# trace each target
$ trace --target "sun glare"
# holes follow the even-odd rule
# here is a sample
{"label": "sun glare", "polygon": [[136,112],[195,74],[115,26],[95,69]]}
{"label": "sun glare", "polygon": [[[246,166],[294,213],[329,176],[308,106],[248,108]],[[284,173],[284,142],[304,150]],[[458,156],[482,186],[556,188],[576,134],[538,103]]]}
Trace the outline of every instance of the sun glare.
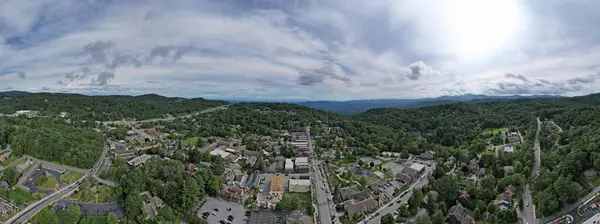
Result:
{"label": "sun glare", "polygon": [[517,0],[462,0],[449,2],[443,13],[442,22],[445,27],[447,44],[461,61],[474,61],[481,60],[494,54],[512,41],[523,26],[525,22],[521,7]]}

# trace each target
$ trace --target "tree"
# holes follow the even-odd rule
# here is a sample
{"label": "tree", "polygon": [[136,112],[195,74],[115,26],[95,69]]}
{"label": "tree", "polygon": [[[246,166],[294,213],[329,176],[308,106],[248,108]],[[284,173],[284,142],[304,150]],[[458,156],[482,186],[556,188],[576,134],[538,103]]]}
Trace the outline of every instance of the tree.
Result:
{"label": "tree", "polygon": [[59,224],[60,222],[58,216],[49,208],[44,208],[37,214],[32,218],[32,223],[35,224]]}
{"label": "tree", "polygon": [[443,211],[439,210],[434,213],[434,214],[431,218],[431,220],[432,224],[442,224],[446,223],[446,218],[442,212]]}
{"label": "tree", "polygon": [[498,209],[497,205],[493,204],[495,203],[490,203],[487,208],[487,212],[491,215],[495,214],[496,213]]}
{"label": "tree", "polygon": [[6,181],[10,186],[14,186],[17,182],[18,180],[19,174],[15,168],[11,167],[6,169],[5,169],[2,174],[2,180]]}
{"label": "tree", "polygon": [[138,194],[134,193],[135,194],[130,194],[126,197],[124,205],[125,213],[126,217],[132,220],[137,220],[138,218],[142,213],[141,206],[143,202],[141,198]]}
{"label": "tree", "polygon": [[394,224],[394,218],[392,214],[390,213],[387,214],[381,217],[380,223],[383,224]]}
{"label": "tree", "polygon": [[514,165],[514,169],[515,173],[521,173],[523,170],[523,166],[521,162],[519,161],[515,161]]}
{"label": "tree", "polygon": [[372,169],[375,165],[373,161],[371,163],[370,161],[370,166]]}
{"label": "tree", "polygon": [[66,210],[62,211],[59,212],[59,216],[61,220],[63,223],[72,224],[77,224],[79,221],[81,217],[81,210],[79,206],[68,206]]}
{"label": "tree", "polygon": [[478,209],[480,208],[475,208],[473,215],[474,213],[474,219],[478,221],[483,219],[483,217],[482,212]]}
{"label": "tree", "polygon": [[106,223],[109,224],[118,224],[119,222],[118,218],[115,213],[111,212],[109,212],[106,218]]}

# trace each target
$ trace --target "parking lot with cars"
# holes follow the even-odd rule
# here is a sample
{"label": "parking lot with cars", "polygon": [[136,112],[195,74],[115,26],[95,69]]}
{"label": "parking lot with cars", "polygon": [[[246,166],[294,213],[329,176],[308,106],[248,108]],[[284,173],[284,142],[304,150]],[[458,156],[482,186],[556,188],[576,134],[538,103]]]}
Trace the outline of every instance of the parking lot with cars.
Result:
{"label": "parking lot with cars", "polygon": [[209,198],[202,207],[199,211],[197,215],[201,218],[207,221],[208,223],[215,224],[219,223],[224,224],[246,224],[248,221],[248,217],[245,209],[242,205],[229,202],[223,200],[219,200],[214,198]]}

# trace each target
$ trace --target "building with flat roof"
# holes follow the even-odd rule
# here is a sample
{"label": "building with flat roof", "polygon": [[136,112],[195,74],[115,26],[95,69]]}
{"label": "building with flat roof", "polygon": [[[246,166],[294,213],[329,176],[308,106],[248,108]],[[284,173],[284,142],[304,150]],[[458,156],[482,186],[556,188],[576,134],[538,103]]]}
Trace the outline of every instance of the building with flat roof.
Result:
{"label": "building with flat roof", "polygon": [[290,181],[289,179],[289,184],[288,191],[291,192],[308,192],[310,191],[311,181],[307,179],[291,179]]}
{"label": "building with flat roof", "polygon": [[231,153],[227,152],[222,149],[218,148],[219,149],[216,149],[210,152],[211,155],[217,155],[224,159],[228,157],[230,154]]}
{"label": "building with flat roof", "polygon": [[271,180],[270,190],[270,194],[273,196],[282,196],[284,191],[284,184],[285,180],[283,176],[273,176]]}
{"label": "building with flat roof", "polygon": [[413,164],[409,167],[417,171],[417,173],[419,173],[423,172],[425,167],[423,165],[416,163]]}
{"label": "building with flat roof", "polygon": [[146,154],[143,155],[139,156],[127,162],[130,166],[132,166],[136,167],[144,163],[153,156]]}
{"label": "building with flat roof", "polygon": [[287,172],[292,172],[294,169],[294,164],[292,160],[290,159],[286,159],[285,162],[285,169],[283,169]]}

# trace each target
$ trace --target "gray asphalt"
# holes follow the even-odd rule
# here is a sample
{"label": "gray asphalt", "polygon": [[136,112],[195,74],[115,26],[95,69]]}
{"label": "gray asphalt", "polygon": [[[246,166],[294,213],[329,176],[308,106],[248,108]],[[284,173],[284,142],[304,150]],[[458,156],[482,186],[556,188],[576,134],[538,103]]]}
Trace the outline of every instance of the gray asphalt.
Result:
{"label": "gray asphalt", "polygon": [[[529,203],[531,205],[523,207],[524,211],[521,215],[522,215],[524,220],[525,220],[525,224],[535,224],[539,223],[539,219],[537,219],[535,215],[535,211],[529,187],[529,183],[525,187],[525,191],[523,197],[524,201]],[[534,144],[535,156],[535,160],[534,165],[532,171],[532,179],[539,174],[539,168],[541,160],[540,155],[540,150],[541,152],[539,141],[539,135],[541,127],[541,122],[538,117],[536,119],[537,123],[537,127]]]}
{"label": "gray asphalt", "polygon": [[[340,223],[335,211],[335,205],[329,199],[333,197],[325,191],[329,188],[324,179],[325,175],[326,175],[320,167],[321,163],[315,155],[311,161],[311,174],[316,191],[315,193],[316,197],[317,210],[315,214],[317,218],[317,224],[329,224],[333,223],[332,219],[332,215],[334,216],[333,220],[337,223]],[[309,144],[309,152],[313,155],[313,149],[312,140],[310,134],[310,130],[307,126],[307,133]],[[330,193],[332,192],[329,190]]]}

